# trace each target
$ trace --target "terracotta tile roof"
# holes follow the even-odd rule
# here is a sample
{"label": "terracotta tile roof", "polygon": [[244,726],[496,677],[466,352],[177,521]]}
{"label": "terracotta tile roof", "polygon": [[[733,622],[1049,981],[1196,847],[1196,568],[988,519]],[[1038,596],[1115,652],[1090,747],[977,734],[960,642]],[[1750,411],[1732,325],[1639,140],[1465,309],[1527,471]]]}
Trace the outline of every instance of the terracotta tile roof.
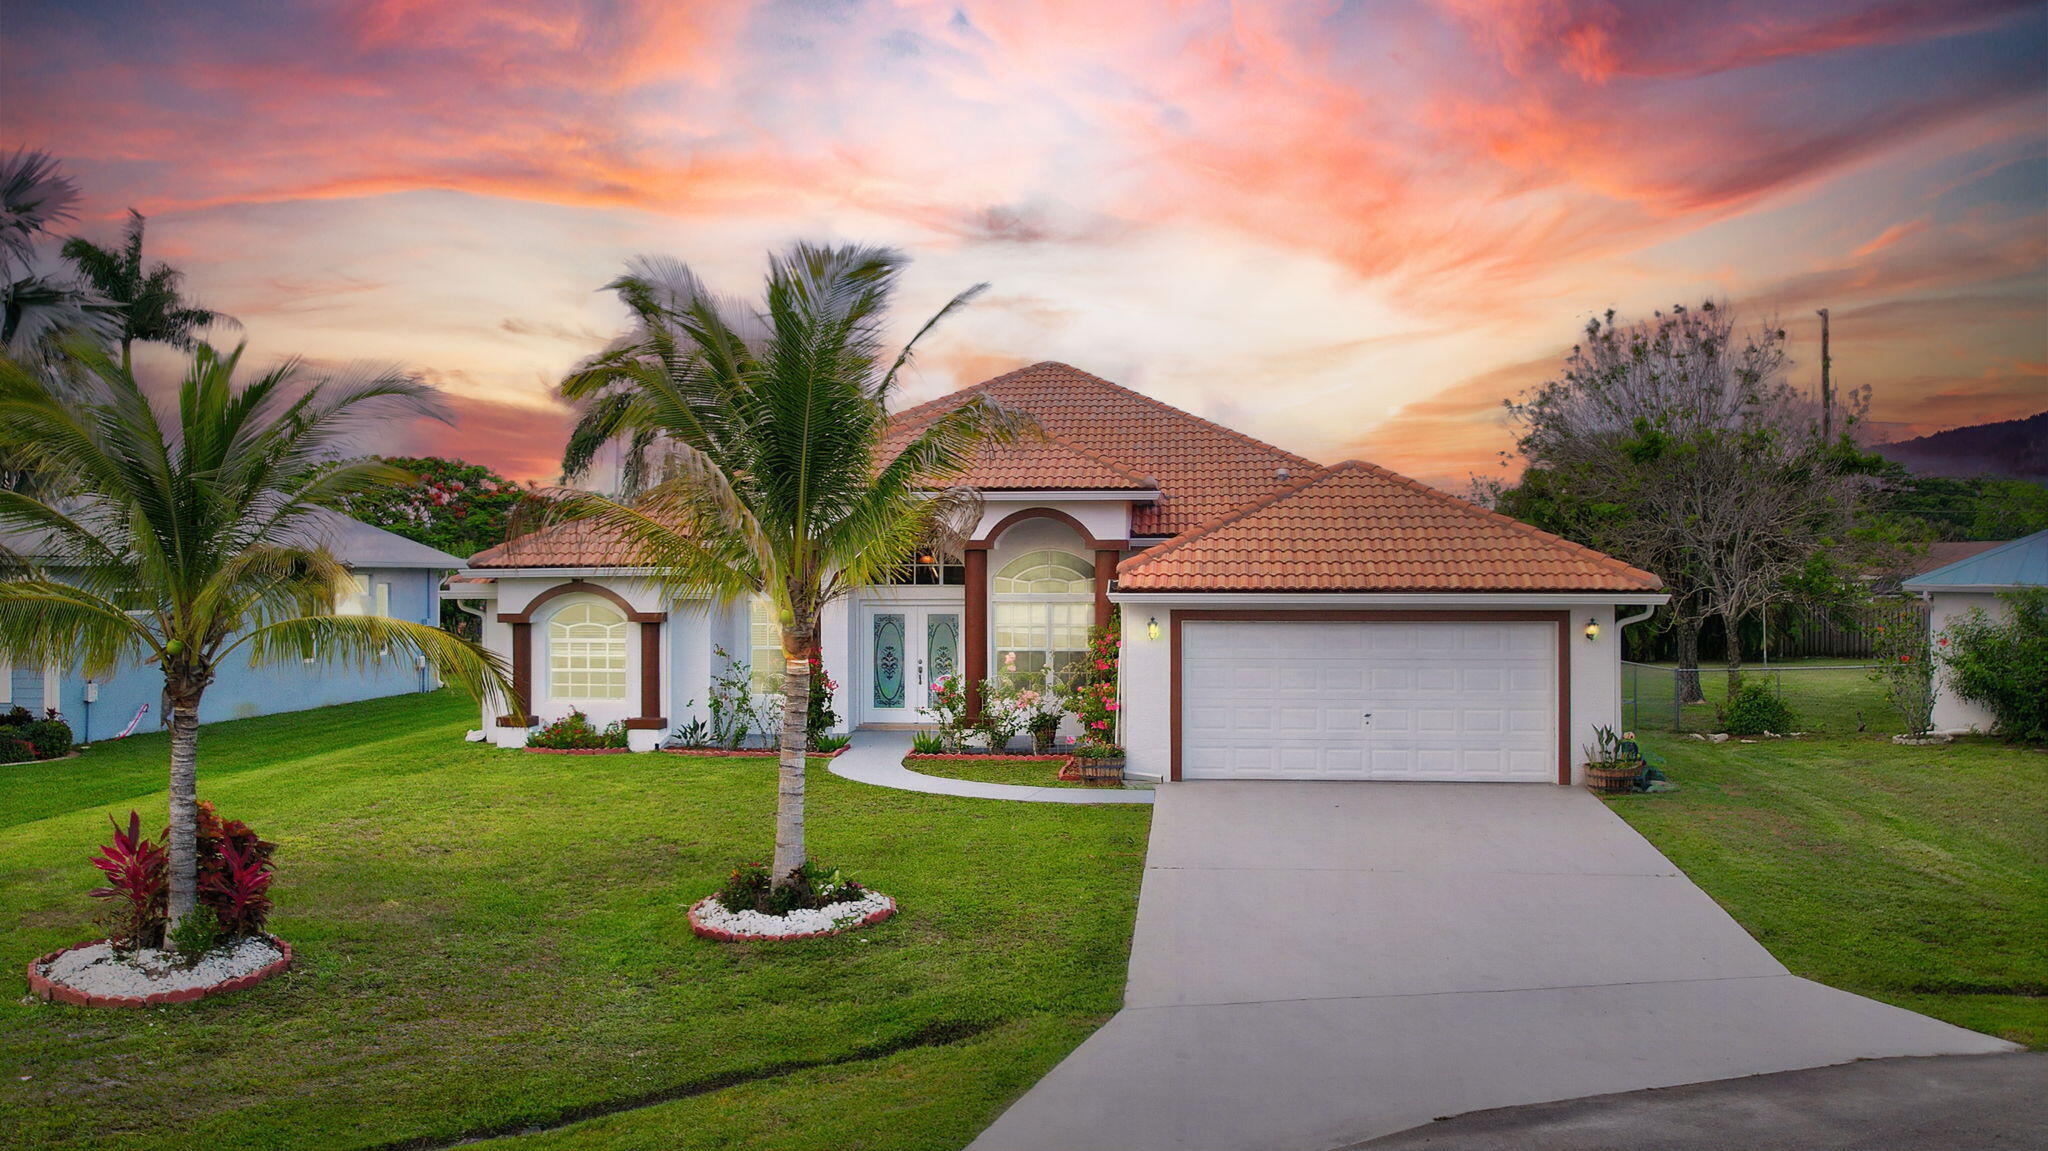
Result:
{"label": "terracotta tile roof", "polygon": [[572,521],[541,528],[476,553],[466,562],[469,569],[488,568],[558,567],[582,568],[633,566],[628,545],[616,535],[605,531],[589,521]]}
{"label": "terracotta tile roof", "polygon": [[1120,563],[1117,588],[1127,591],[1421,592],[1428,591],[1653,591],[1662,580],[1615,559],[1370,464],[1349,460]]}
{"label": "terracotta tile roof", "polygon": [[[1056,441],[1089,454],[1163,492],[1162,500],[1134,510],[1133,531],[1140,536],[1169,536],[1192,529],[1247,502],[1286,488],[1293,479],[1321,470],[1319,464],[1064,364],[1045,362],[1018,369],[897,414],[884,451],[891,454],[934,417],[977,396],[1032,414]],[[964,482],[1000,490],[978,472],[967,475]]]}
{"label": "terracotta tile roof", "polygon": [[978,489],[989,491],[1041,490],[1050,491],[1145,491],[1154,490],[1143,478],[1104,459],[1048,434],[1042,437],[1030,437],[1009,445],[984,445],[965,482]]}

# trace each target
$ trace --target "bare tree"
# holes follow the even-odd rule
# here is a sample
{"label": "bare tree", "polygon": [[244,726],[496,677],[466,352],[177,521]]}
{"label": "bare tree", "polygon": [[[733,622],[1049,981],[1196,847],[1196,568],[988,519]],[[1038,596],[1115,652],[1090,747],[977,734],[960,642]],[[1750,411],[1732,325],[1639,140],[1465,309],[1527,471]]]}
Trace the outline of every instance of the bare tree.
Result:
{"label": "bare tree", "polygon": [[1868,461],[1845,432],[1831,439],[1823,429],[1821,406],[1786,382],[1785,333],[1772,322],[1742,331],[1731,308],[1709,301],[1697,309],[1679,308],[1622,326],[1611,311],[1590,323],[1560,377],[1507,404],[1528,469],[1518,488],[1502,493],[1501,507],[1660,574],[1666,580],[1679,657],[1681,699],[1698,701],[1698,642],[1701,626],[1718,615],[1727,629],[1731,691],[1741,669],[1740,625],[1774,603],[1792,599],[1814,571],[1851,543],[1855,513],[1868,483]]}

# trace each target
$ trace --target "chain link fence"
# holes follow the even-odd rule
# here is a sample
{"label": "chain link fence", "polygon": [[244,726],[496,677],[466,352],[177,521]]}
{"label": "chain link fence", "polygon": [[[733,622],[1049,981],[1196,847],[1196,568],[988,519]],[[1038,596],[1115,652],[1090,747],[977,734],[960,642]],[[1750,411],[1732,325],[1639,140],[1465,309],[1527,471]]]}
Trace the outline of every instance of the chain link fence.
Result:
{"label": "chain link fence", "polygon": [[[1796,730],[1822,734],[1898,733],[1903,727],[1887,701],[1884,684],[1874,677],[1877,665],[1823,659],[1745,666],[1740,673],[1743,683],[1764,682],[1792,711],[1800,723]],[[1623,719],[1630,731],[1680,733],[1718,731],[1721,711],[1729,690],[1726,667],[1708,665],[1683,673],[1674,664],[1626,662],[1622,666]],[[1692,679],[1695,691],[1681,691],[1682,682]]]}

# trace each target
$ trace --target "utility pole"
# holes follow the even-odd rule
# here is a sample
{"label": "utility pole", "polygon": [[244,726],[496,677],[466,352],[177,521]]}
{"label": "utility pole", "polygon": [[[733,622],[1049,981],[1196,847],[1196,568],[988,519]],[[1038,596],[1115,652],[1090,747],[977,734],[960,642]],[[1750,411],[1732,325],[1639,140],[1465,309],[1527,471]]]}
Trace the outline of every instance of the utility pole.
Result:
{"label": "utility pole", "polygon": [[1824,441],[1832,441],[1832,420],[1833,394],[1831,380],[1831,368],[1829,314],[1828,309],[1821,309],[1817,312],[1821,322],[1821,375],[1820,384],[1821,424]]}

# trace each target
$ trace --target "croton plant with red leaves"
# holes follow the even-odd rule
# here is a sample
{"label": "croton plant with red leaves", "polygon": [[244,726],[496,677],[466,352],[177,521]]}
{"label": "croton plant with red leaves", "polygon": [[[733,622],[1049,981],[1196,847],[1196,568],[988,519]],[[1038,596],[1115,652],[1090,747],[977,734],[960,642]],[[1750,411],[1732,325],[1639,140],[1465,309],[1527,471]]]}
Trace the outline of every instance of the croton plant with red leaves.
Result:
{"label": "croton plant with red leaves", "polygon": [[101,847],[99,855],[90,862],[108,877],[108,885],[89,891],[91,897],[115,902],[108,918],[113,941],[128,948],[161,946],[167,917],[168,877],[168,849],[142,833],[140,815],[132,810],[126,830],[109,815],[114,831],[114,842]]}
{"label": "croton plant with red leaves", "polygon": [[[241,820],[222,820],[209,802],[197,805],[198,902],[216,915],[224,937],[235,938],[260,933],[272,907],[268,892],[275,874],[271,859],[277,845],[262,839]],[[92,897],[116,902],[109,923],[110,938],[123,949],[164,946],[168,898],[168,845],[143,834],[139,814],[131,811],[126,829],[113,819],[114,842],[102,847],[91,863],[108,877],[108,884],[89,892]]]}

